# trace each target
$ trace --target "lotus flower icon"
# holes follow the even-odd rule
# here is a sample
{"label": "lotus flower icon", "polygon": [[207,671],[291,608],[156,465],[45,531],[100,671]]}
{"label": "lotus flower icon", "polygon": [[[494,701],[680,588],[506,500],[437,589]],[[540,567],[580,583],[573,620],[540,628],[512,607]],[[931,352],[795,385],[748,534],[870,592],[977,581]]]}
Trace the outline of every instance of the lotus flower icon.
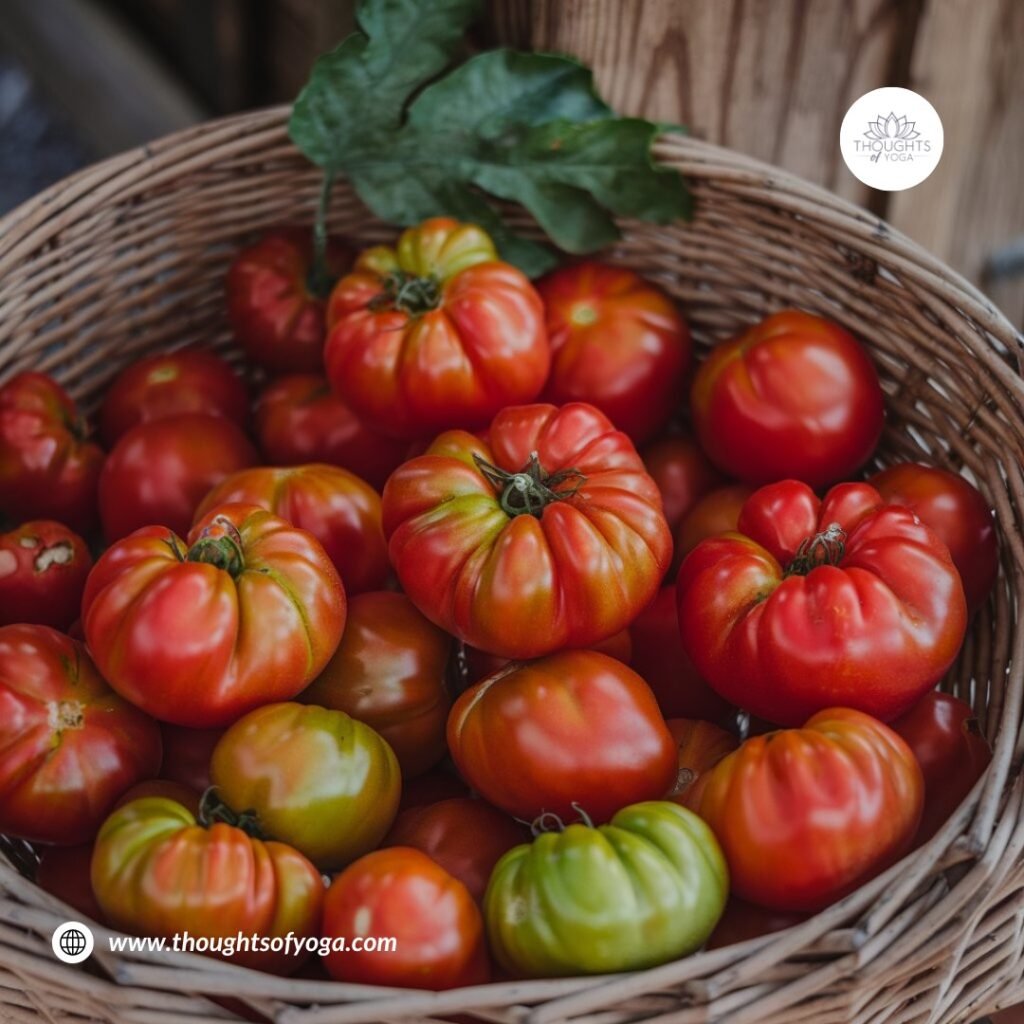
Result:
{"label": "lotus flower icon", "polygon": [[[874,142],[883,142],[887,140],[912,140],[918,138],[920,133],[915,130],[916,121],[908,121],[906,116],[896,116],[893,111],[887,116],[880,114],[875,121],[868,123],[868,129],[864,133],[865,137]],[[877,161],[881,154],[881,147],[872,158],[872,162]]]}

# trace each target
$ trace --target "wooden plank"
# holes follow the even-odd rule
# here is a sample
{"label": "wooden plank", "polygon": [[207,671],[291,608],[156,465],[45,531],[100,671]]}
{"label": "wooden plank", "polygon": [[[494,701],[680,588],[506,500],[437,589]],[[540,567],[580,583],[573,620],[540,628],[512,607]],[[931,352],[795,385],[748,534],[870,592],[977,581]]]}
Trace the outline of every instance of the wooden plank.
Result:
{"label": "wooden plank", "polygon": [[944,151],[938,167],[926,181],[910,190],[892,195],[888,216],[895,225],[971,279],[982,284],[997,305],[1020,327],[1024,325],[1024,275],[987,281],[983,269],[990,253],[1024,236],[1024,190],[1020,187],[1019,165],[1024,146],[1024,68],[1018,49],[1024,36],[1024,4],[1019,0],[928,0],[914,50],[909,86],[924,94],[938,110],[944,126]]}
{"label": "wooden plank", "polygon": [[85,0],[4,0],[0,22],[0,44],[27,68],[33,77],[70,118],[82,140],[99,155],[120,151],[199,121],[206,115],[174,79],[154,62],[144,47],[108,14]]}
{"label": "wooden plank", "polygon": [[490,15],[491,34],[513,44],[574,54],[592,66],[604,97],[620,112],[681,123],[696,135],[773,162],[863,204],[872,193],[847,172],[839,155],[838,134],[843,115],[853,100],[873,87],[892,83],[906,57],[921,5],[915,0],[643,0],[493,0]]}

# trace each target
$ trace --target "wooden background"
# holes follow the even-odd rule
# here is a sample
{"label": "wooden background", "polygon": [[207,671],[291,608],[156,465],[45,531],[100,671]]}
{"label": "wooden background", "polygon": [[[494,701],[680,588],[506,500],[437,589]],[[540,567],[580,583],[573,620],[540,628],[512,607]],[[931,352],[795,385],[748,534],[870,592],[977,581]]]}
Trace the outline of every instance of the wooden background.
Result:
{"label": "wooden background", "polygon": [[[883,216],[984,288],[1016,324],[1024,325],[1024,271],[996,278],[985,270],[991,255],[1024,236],[1024,195],[1020,174],[1024,146],[1024,0],[489,0],[486,22],[477,32],[479,42],[572,53],[592,66],[605,97],[618,111],[685,124],[693,134],[758,156],[836,191]],[[334,46],[353,26],[355,0],[7,0],[2,0],[0,42],[45,68],[42,77],[92,136],[98,156],[179,126],[184,121],[294,98],[317,54]],[[839,155],[838,126],[853,99],[880,85],[904,85],[922,92],[937,107],[945,127],[945,147],[940,165],[927,181],[905,193],[881,193],[863,186],[848,172]],[[80,64],[91,53],[88,79],[58,70]],[[114,111],[129,102],[124,115],[97,117],[98,108]],[[59,60],[51,55],[63,36],[66,51]],[[124,60],[129,48],[150,62]],[[125,87],[125,74],[135,74],[137,87]]]}

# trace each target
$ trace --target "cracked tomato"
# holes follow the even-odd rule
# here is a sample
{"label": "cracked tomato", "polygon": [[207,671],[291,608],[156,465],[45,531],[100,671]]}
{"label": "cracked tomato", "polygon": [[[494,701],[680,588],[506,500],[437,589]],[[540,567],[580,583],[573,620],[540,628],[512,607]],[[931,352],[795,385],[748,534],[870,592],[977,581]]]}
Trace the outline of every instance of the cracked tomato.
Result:
{"label": "cracked tomato", "polygon": [[325,349],[326,374],[342,399],[373,428],[393,436],[412,439],[454,427],[475,429],[483,426],[504,406],[534,400],[543,387],[551,361],[541,300],[526,275],[498,258],[492,241],[480,228],[448,218],[433,218],[403,232],[394,250],[380,245],[361,254],[352,273],[340,280],[331,295],[328,310],[329,335]]}
{"label": "cracked tomato", "polygon": [[967,612],[961,580],[942,540],[907,508],[885,505],[877,490],[864,483],[839,484],[821,501],[805,483],[786,481],[756,490],[742,508],[738,531],[703,541],[685,558],[677,580],[678,612],[683,643],[698,672],[725,698],[767,721],[792,726],[825,707],[854,707],[887,721],[902,713],[938,681],[955,659],[965,635]]}
{"label": "cracked tomato", "polygon": [[486,444],[470,433],[455,430],[439,436],[425,454],[402,465],[389,479],[383,495],[384,527],[393,564],[406,594],[428,618],[474,647],[509,658],[536,657],[565,647],[587,648],[624,628],[653,597],[671,558],[671,540],[658,491],[631,442],[591,405],[574,403],[560,408],[541,404],[505,408],[493,419]]}

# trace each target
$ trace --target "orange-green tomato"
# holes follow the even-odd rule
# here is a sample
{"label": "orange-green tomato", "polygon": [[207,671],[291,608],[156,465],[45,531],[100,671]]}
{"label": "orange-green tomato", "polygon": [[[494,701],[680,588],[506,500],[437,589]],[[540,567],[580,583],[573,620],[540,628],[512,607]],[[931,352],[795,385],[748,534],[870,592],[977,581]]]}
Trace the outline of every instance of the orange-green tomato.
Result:
{"label": "orange-green tomato", "polygon": [[[293,934],[301,939],[317,935],[324,896],[323,878],[306,857],[284,843],[258,840],[239,828],[219,822],[205,828],[181,803],[162,797],[143,797],[115,810],[103,825],[96,840],[91,863],[91,886],[106,919],[115,927],[144,936],[169,937],[186,931],[193,936],[214,939],[254,933],[269,939]],[[252,950],[235,954],[231,962],[258,969],[284,973],[301,965],[298,957],[280,952]]]}
{"label": "orange-green tomato", "polygon": [[491,951],[501,965],[516,976],[533,977],[604,973],[649,968],[693,952],[704,944],[724,910],[729,888],[726,860],[711,830],[696,815],[669,801],[648,801],[624,808],[606,825],[569,824],[562,832],[549,832],[508,852],[496,865],[485,896],[484,911]]}
{"label": "orange-green tomato", "polygon": [[294,846],[324,871],[340,868],[379,845],[397,813],[401,785],[399,763],[387,742],[371,728],[340,711],[288,702],[268,705],[247,714],[227,730],[215,748],[211,762],[211,780],[221,798],[235,813],[253,812],[265,834]]}

